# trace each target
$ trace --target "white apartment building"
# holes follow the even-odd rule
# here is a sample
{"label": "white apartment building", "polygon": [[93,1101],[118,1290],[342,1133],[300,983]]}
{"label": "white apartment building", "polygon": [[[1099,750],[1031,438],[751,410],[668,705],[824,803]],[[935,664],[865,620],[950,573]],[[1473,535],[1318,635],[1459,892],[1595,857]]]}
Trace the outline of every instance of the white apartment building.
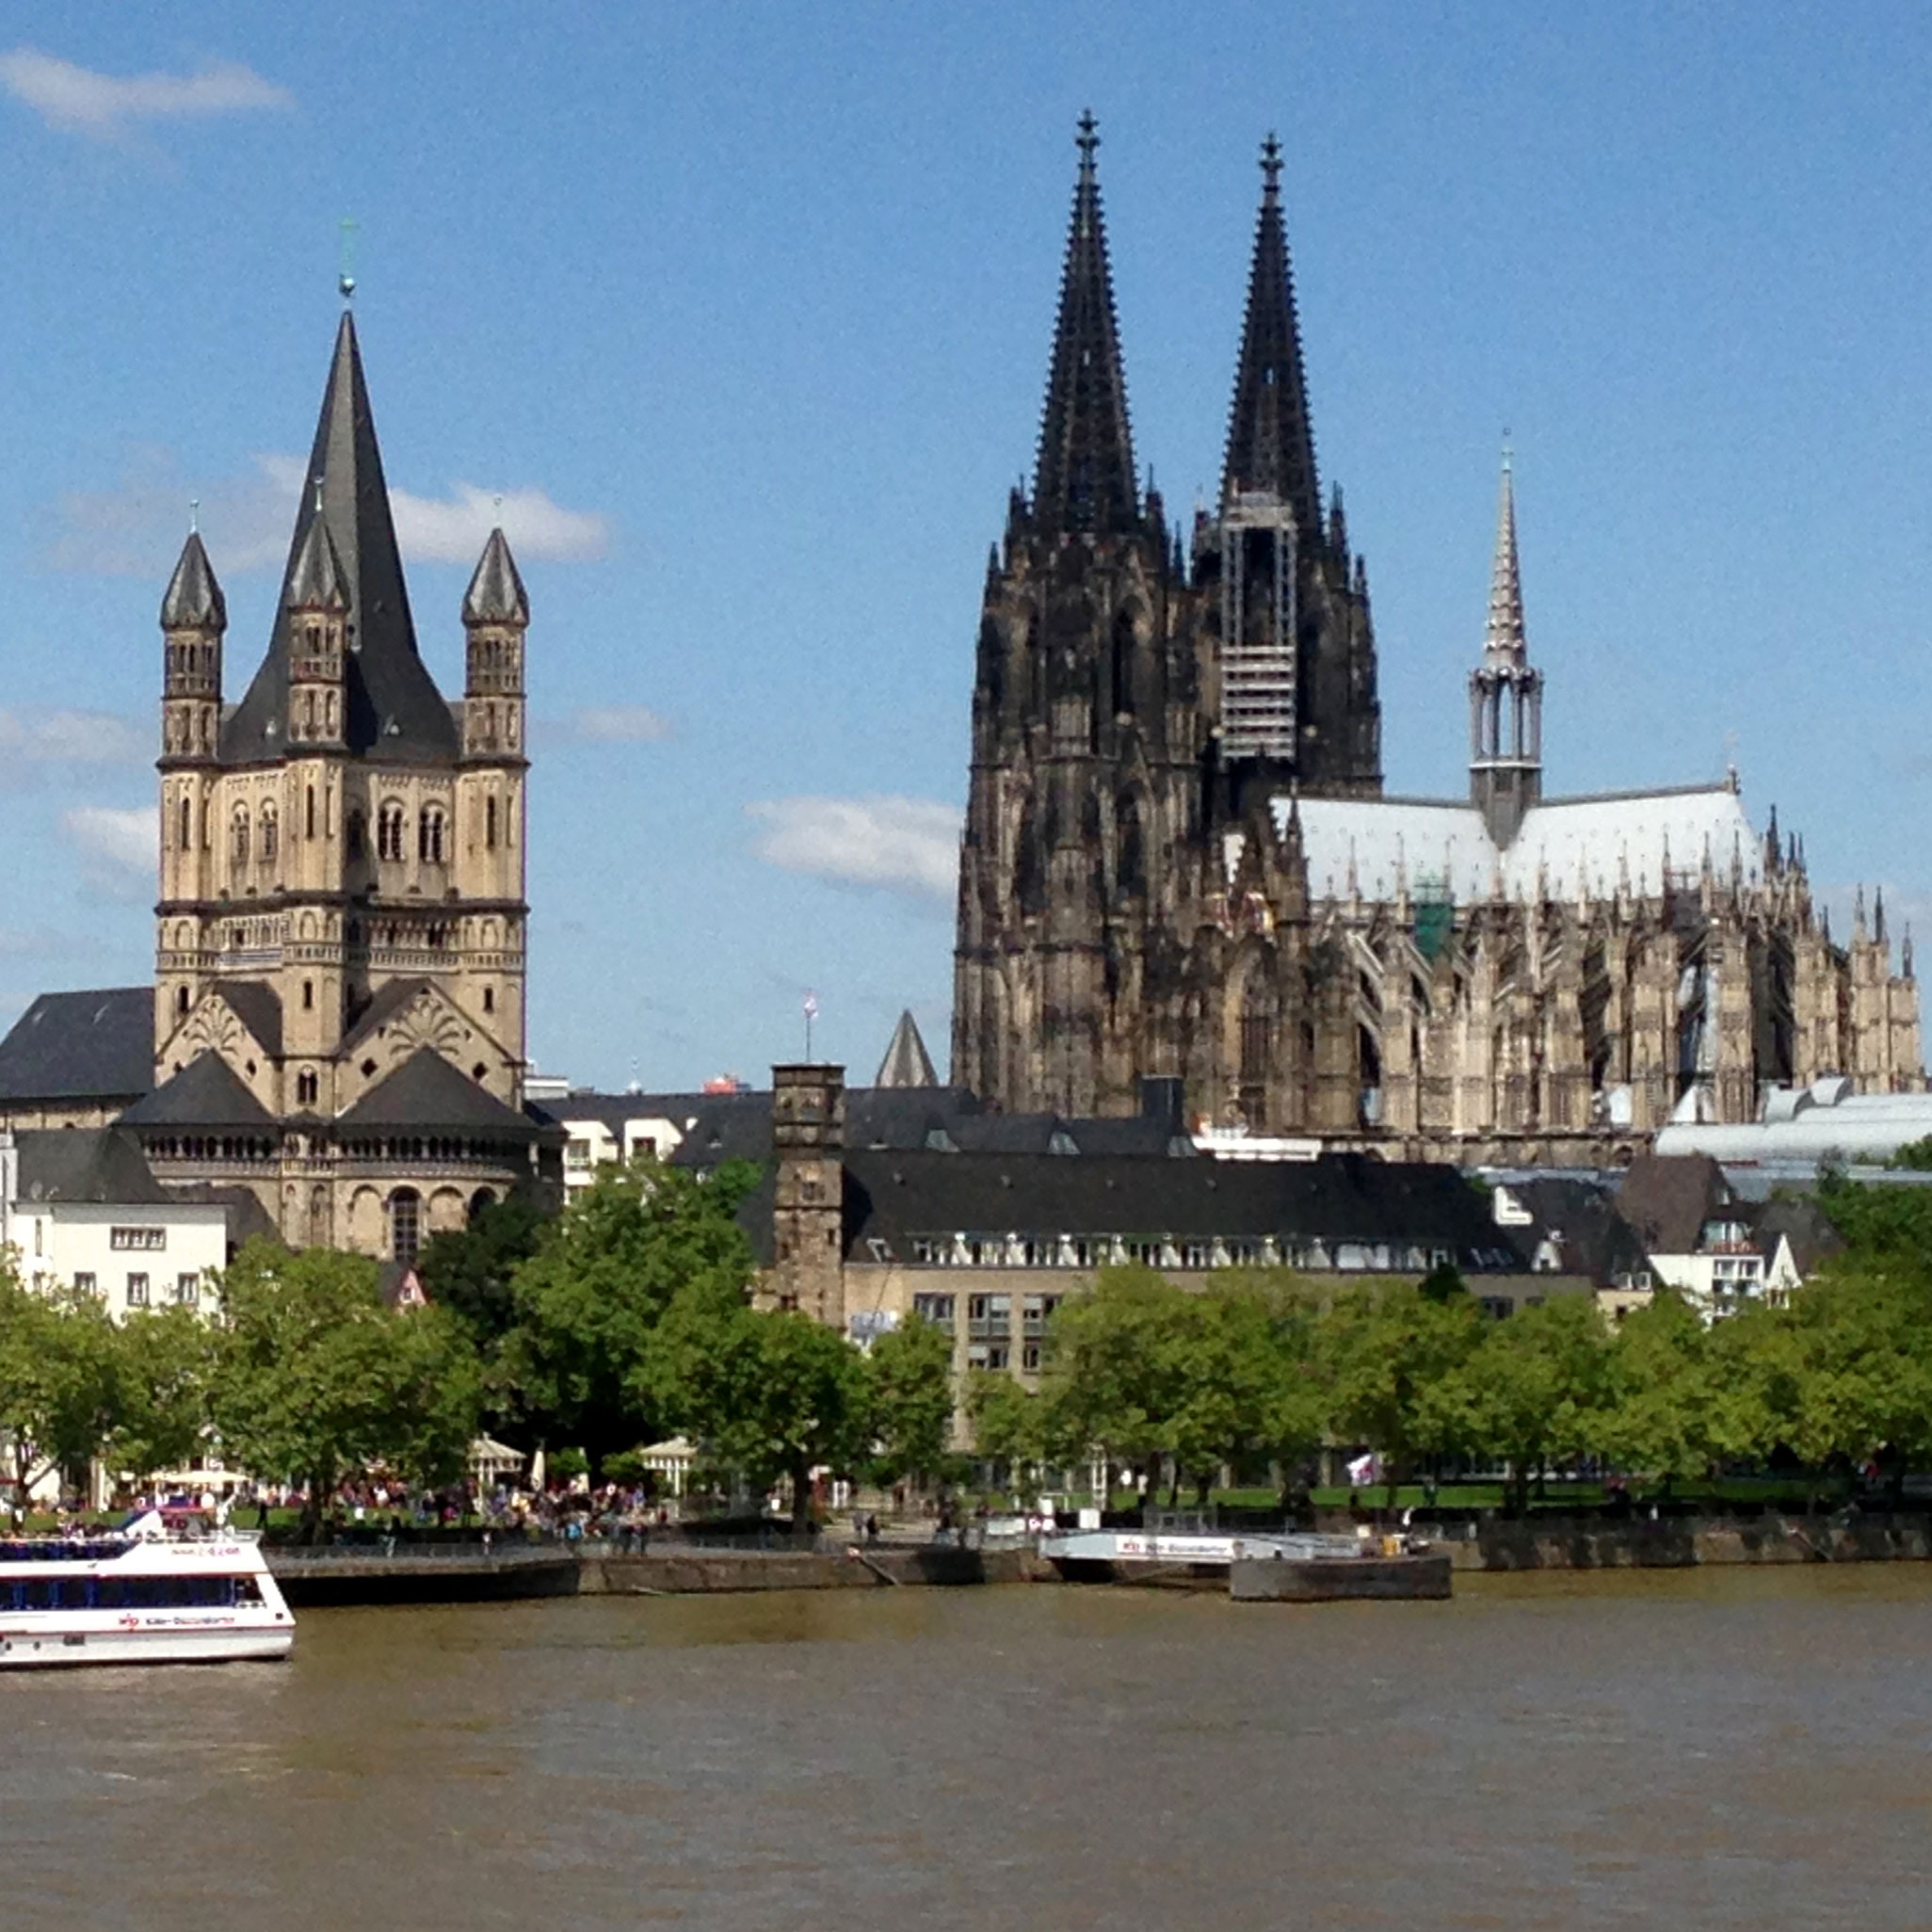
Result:
{"label": "white apartment building", "polygon": [[204,1307],[227,1261],[229,1210],[220,1202],[183,1200],[156,1183],[132,1135],[111,1128],[0,1132],[0,1246],[13,1248],[21,1280],[37,1288],[70,1286],[101,1296],[111,1316],[121,1320],[132,1310],[175,1304]]}

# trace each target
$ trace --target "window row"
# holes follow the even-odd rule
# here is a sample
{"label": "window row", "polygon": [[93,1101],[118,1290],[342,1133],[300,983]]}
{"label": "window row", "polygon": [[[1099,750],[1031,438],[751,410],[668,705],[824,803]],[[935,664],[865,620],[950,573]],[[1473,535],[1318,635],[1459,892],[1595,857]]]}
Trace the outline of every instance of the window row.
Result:
{"label": "window row", "polygon": [[[272,801],[252,810],[241,802],[233,807],[230,823],[230,861],[237,869],[253,862],[271,866],[280,855],[281,832],[279,809]],[[416,857],[422,863],[443,864],[452,857],[447,806],[434,802],[417,813],[415,831]],[[377,857],[385,861],[402,861],[408,855],[408,814],[402,803],[391,800],[378,809],[376,831]],[[484,845],[492,850],[508,840],[508,819],[494,795],[484,798],[478,821]],[[185,852],[195,848],[193,799],[183,795],[173,811],[174,849]],[[351,809],[345,827],[346,857],[353,861],[363,858],[367,845],[367,824],[361,809]],[[314,840],[329,813],[320,813],[314,785],[304,788],[301,835]],[[203,807],[201,849],[209,845],[208,812]]]}
{"label": "window row", "polygon": [[[931,1267],[1083,1268],[1137,1264],[1155,1268],[1196,1272],[1244,1266],[1283,1266],[1314,1271],[1419,1273],[1457,1260],[1453,1248],[1409,1242],[1331,1240],[1322,1238],[1098,1234],[959,1233],[913,1235],[910,1241],[911,1264]],[[1506,1250],[1474,1250],[1470,1263],[1478,1268],[1512,1269],[1519,1264]]]}
{"label": "window row", "polygon": [[[199,1271],[179,1273],[166,1297],[178,1306],[196,1307],[200,1304],[201,1277]],[[125,1305],[131,1308],[143,1308],[154,1305],[153,1285],[150,1275],[144,1272],[130,1272],[125,1279]],[[97,1273],[90,1271],[79,1271],[73,1277],[75,1291],[95,1296],[101,1292]]]}

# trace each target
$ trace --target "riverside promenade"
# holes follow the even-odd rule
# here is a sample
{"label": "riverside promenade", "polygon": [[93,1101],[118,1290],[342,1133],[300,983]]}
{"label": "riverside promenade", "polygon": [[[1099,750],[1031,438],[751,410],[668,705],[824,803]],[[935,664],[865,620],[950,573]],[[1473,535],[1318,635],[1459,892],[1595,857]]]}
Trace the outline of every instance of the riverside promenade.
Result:
{"label": "riverside promenade", "polygon": [[[928,1541],[846,1542],[827,1535],[808,1541],[777,1536],[717,1543],[678,1537],[569,1542],[506,1538],[427,1541],[377,1539],[310,1548],[271,1544],[268,1564],[291,1603],[306,1606],[604,1596],[657,1597],[798,1590],[856,1590],[1059,1582],[1058,1573],[1028,1545],[979,1549]],[[1839,1517],[1767,1514],[1752,1520],[1688,1517],[1617,1521],[1555,1516],[1436,1525],[1432,1547],[1460,1573],[1932,1561],[1932,1518],[1914,1510],[1894,1516]]]}

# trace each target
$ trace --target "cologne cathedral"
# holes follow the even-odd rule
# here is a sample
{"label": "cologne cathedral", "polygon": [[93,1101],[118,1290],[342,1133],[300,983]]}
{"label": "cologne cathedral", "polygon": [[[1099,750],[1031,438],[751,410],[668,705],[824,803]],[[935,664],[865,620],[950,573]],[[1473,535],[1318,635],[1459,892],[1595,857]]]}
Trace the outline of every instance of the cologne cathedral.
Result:
{"label": "cologne cathedral", "polygon": [[1526,649],[1512,479],[1505,460],[1488,622],[1470,683],[1469,796],[1431,800],[1385,794],[1369,585],[1336,493],[1322,505],[1280,185],[1280,149],[1269,139],[1218,502],[1182,532],[1135,471],[1090,116],[1085,121],[1033,489],[1015,491],[986,577],[973,706],[971,779],[958,886],[953,1080],[1006,1109],[1083,1116],[1135,1111],[1143,1077],[1179,1077],[1190,1116],[1212,1125],[1372,1148],[1396,1158],[1602,1164],[1625,1158],[1671,1117],[1748,1121],[1768,1088],[1847,1074],[1862,1093],[1924,1086],[1910,941],[1894,973],[1881,900],[1840,945],[1811,901],[1800,842],[1747,819],[1738,782],[1579,797],[1545,796],[1540,676]]}

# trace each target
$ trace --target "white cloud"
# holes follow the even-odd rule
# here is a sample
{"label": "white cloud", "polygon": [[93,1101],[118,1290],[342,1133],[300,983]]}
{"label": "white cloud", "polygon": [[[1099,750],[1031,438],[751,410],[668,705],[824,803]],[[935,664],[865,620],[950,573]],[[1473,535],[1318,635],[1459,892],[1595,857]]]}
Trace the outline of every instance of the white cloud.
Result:
{"label": "white cloud", "polygon": [[107,75],[25,45],[0,56],[0,88],[38,113],[50,127],[96,138],[113,138],[138,121],[214,117],[237,112],[294,107],[293,95],[241,63],[208,60],[187,74],[153,72],[126,76]]}
{"label": "white cloud", "polygon": [[617,744],[638,744],[663,741],[672,734],[668,719],[640,703],[582,707],[549,726],[548,734],[554,742]]}
{"label": "white cloud", "polygon": [[920,896],[950,900],[956,892],[960,813],[954,806],[901,797],[877,795],[858,798],[799,797],[748,804],[747,814],[765,827],[755,846],[759,857],[781,869],[851,884],[878,887]]}
{"label": "white cloud", "polygon": [[447,498],[429,498],[392,488],[390,499],[400,548],[411,560],[475,563],[491,529],[500,524],[519,559],[589,560],[603,556],[609,534],[605,518],[596,513],[570,510],[555,503],[543,491],[532,488],[498,493],[459,481]]}
{"label": "white cloud", "polygon": [[152,894],[157,871],[158,845],[157,807],[151,805],[133,808],[78,807],[64,812],[58,824],[61,836],[80,853],[84,879],[95,890],[116,898],[138,899]]}
{"label": "white cloud", "polygon": [[6,768],[23,764],[126,765],[146,763],[154,748],[129,719],[115,714],[73,710],[0,709],[0,787],[6,783]]}
{"label": "white cloud", "polygon": [[[119,482],[104,491],[67,492],[55,503],[45,554],[56,568],[80,573],[143,576],[164,584],[186,528],[191,501],[218,577],[281,567],[285,559],[307,467],[302,456],[281,453],[260,453],[241,474],[192,484],[170,451],[143,446],[131,451]],[[609,539],[607,521],[599,514],[564,508],[539,488],[495,492],[459,481],[447,498],[429,497],[392,489],[391,504],[400,547],[408,560],[474,564],[491,528],[500,522],[520,559],[579,560],[601,557]]]}

